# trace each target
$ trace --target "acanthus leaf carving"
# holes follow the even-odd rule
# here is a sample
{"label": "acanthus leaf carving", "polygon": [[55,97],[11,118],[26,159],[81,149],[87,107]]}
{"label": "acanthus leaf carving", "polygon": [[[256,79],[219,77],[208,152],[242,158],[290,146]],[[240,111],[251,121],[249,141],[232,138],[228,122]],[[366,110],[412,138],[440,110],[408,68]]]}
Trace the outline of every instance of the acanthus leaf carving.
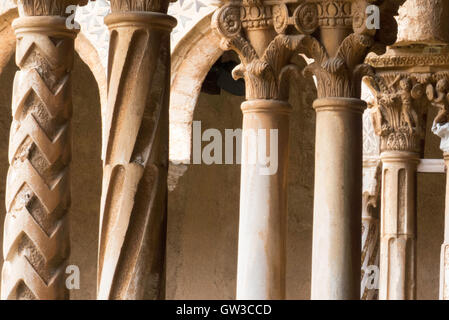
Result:
{"label": "acanthus leaf carving", "polygon": [[[246,85],[246,96],[248,100],[259,99],[272,99],[287,100],[288,92],[285,88],[287,79],[298,74],[299,67],[294,60],[300,59],[298,54],[310,37],[302,35],[292,35],[278,34],[269,44],[260,58],[251,44],[243,35],[243,27],[241,23],[241,11],[238,4],[230,3],[224,6],[214,14],[212,21],[212,26],[218,34],[222,37],[221,46],[223,50],[234,50],[239,56],[241,63],[233,70],[232,74],[234,79],[244,78]],[[249,28],[247,23],[245,29]]]}
{"label": "acanthus leaf carving", "polygon": [[83,5],[87,4],[88,0],[15,0],[15,2],[19,7],[22,15],[29,16],[67,16],[72,13],[67,11],[67,7],[71,5]]}
{"label": "acanthus leaf carving", "polygon": [[425,131],[423,128],[422,112],[418,107],[424,94],[423,85],[415,78],[411,77],[406,74],[387,74],[381,76],[377,75],[369,78],[370,87],[374,89],[376,93],[376,102],[373,106],[372,118],[373,124],[376,134],[381,137],[381,151],[404,151],[419,152],[421,147],[421,141]]}
{"label": "acanthus leaf carving", "polygon": [[111,12],[122,12],[145,11],[166,13],[168,9],[169,0],[111,0]]}

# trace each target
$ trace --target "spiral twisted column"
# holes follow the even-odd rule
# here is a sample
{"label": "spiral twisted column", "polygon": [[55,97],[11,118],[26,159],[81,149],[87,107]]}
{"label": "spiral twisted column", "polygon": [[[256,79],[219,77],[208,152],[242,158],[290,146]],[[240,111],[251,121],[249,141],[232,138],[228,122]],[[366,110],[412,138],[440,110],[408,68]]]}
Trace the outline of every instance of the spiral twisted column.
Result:
{"label": "spiral twisted column", "polygon": [[168,113],[170,66],[170,32],[177,22],[173,17],[166,15],[168,1],[111,1],[112,13],[104,19],[110,30],[110,44],[107,112],[103,120],[104,130],[103,158],[104,164],[100,230],[100,241],[98,267],[98,299],[152,299],[165,298],[165,256],[167,205],[168,135]]}
{"label": "spiral twisted column", "polygon": [[65,8],[52,4],[41,8],[42,1],[29,1],[24,4],[19,0],[21,17],[12,23],[17,37],[16,62],[21,71],[17,72],[14,82],[12,110],[13,119],[10,136],[9,155],[10,168],[8,172],[6,192],[6,205],[7,211],[4,230],[3,252],[5,261],[3,265],[1,299],[68,299],[69,293],[65,286],[65,269],[70,250],[68,215],[70,203],[71,119],[72,113],[71,90],[71,71],[73,63],[75,30],[66,29]]}

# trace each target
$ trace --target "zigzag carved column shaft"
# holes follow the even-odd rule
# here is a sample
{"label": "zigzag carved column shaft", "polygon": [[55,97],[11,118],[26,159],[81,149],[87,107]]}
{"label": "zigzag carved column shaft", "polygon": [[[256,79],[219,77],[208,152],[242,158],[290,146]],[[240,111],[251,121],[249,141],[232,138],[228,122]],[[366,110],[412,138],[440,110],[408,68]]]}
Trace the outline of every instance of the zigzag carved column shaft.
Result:
{"label": "zigzag carved column shaft", "polygon": [[98,268],[98,299],[156,299],[164,297],[165,260],[168,151],[168,112],[170,65],[170,32],[176,23],[175,19],[165,14],[169,1],[154,2],[148,1],[111,1],[112,13],[104,19],[110,30],[110,45],[107,113],[103,121],[105,128],[103,155],[104,169],[101,211],[101,229]]}
{"label": "zigzag carved column shaft", "polygon": [[17,39],[16,62],[20,69],[15,76],[12,109],[13,121],[10,135],[9,158],[10,166],[7,179],[6,198],[7,212],[4,233],[3,251],[5,260],[2,272],[2,299],[67,299],[69,295],[65,285],[65,268],[70,249],[68,219],[68,212],[70,205],[71,118],[72,112],[70,75],[73,63],[75,30],[66,29],[65,6],[76,1],[54,2],[36,1],[18,1],[21,17],[13,22]]}

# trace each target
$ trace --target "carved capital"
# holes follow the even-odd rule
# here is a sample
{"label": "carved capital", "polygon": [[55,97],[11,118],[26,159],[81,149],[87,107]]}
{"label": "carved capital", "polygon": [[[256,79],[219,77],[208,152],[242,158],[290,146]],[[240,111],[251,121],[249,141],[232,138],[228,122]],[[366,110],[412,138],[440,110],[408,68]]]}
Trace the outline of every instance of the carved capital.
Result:
{"label": "carved capital", "polygon": [[[316,10],[308,10],[309,15],[305,17],[306,21],[318,21],[319,32],[315,32],[314,35],[319,43],[310,48],[305,54],[316,61],[305,70],[315,75],[317,79],[319,97],[360,97],[360,83],[362,75],[366,72],[365,68],[362,64],[366,56],[370,51],[383,52],[386,45],[394,43],[397,26],[394,16],[399,6],[403,1],[333,0],[309,0],[306,5],[316,5]],[[370,12],[368,6],[376,5],[375,9],[378,14],[382,28],[378,29],[372,28],[367,24]],[[311,18],[311,12],[317,13],[317,18]]]}
{"label": "carved capital", "polygon": [[421,77],[416,77],[416,75],[396,72],[389,72],[373,76],[369,78],[369,85],[376,93],[376,101],[372,107],[372,118],[373,124],[376,134],[380,136],[381,140],[381,151],[402,151],[419,152],[421,148],[421,142],[425,132],[422,118],[423,112],[419,108],[421,100],[424,95],[425,87],[421,81]]}
{"label": "carved capital", "polygon": [[[424,115],[428,112],[429,100],[439,111],[434,121],[433,129],[434,133],[442,137],[447,135],[444,124],[448,122],[449,90],[449,72],[445,71],[448,67],[448,61],[445,56],[447,48],[441,48],[436,51],[429,47],[417,48],[407,48],[393,47],[388,49],[387,53],[381,56],[372,56],[365,60],[374,68],[366,81],[377,97],[373,110],[373,122],[376,132],[381,138],[381,151],[404,151],[421,152],[425,130]],[[442,147],[447,142],[442,141]]]}
{"label": "carved capital", "polygon": [[170,1],[168,0],[111,0],[111,12],[124,12],[143,11],[154,12],[167,13],[168,6]]}
{"label": "carved capital", "polygon": [[83,5],[87,4],[88,0],[15,0],[15,2],[18,6],[20,15],[23,16],[68,16],[74,12],[66,8],[73,5]]}
{"label": "carved capital", "polygon": [[246,35],[248,31],[263,30],[264,36],[269,38],[273,30],[273,5],[263,5],[261,1],[244,1],[243,4],[235,2],[228,3],[215,12],[212,21],[212,28],[222,37],[221,46],[224,50],[233,50],[239,55],[241,62],[233,71],[232,75],[234,79],[244,78],[246,86],[246,96],[247,100],[265,99],[288,100],[288,80],[297,75],[300,69],[305,66],[305,61],[298,54],[307,41],[307,37],[303,35],[291,35],[279,34],[271,40],[262,55],[258,54]]}
{"label": "carved capital", "polygon": [[428,98],[433,106],[437,108],[438,110],[437,116],[435,117],[432,128],[433,133],[441,138],[440,148],[445,154],[449,154],[449,79],[449,74],[446,74],[434,84],[428,84],[426,92]]}

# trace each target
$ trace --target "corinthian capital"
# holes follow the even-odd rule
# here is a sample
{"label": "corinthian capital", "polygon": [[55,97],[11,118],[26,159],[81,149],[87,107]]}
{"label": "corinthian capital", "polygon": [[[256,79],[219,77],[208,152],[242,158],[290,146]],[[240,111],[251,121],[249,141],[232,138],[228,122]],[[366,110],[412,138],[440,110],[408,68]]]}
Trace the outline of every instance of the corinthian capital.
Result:
{"label": "corinthian capital", "polygon": [[[386,45],[394,44],[397,27],[394,16],[399,6],[403,1],[333,0],[311,0],[303,4],[310,7],[315,6],[316,9],[308,9],[307,14],[295,17],[296,21],[316,21],[316,27],[320,32],[313,31],[317,42],[314,49],[304,53],[316,61],[306,70],[312,72],[317,78],[319,97],[360,97],[360,82],[365,70],[362,64],[366,56],[370,51],[383,52]],[[375,25],[369,27],[370,14],[374,18],[379,17],[380,28],[376,30]],[[312,12],[318,18],[312,18]]]}
{"label": "corinthian capital", "polygon": [[[213,24],[216,30],[224,37],[223,48],[236,50],[242,59],[243,68],[253,61],[258,60],[263,62],[261,66],[266,64],[261,54],[257,55],[252,46],[259,40],[256,36],[250,41],[246,40],[252,31],[264,29],[274,29],[276,33],[286,38],[296,37],[298,45],[295,50],[306,55],[315,60],[306,70],[317,77],[319,97],[359,97],[361,75],[365,69],[361,65],[369,51],[383,52],[386,45],[394,44],[397,26],[394,16],[399,6],[404,0],[387,1],[379,0],[301,0],[295,3],[289,3],[285,1],[268,2],[247,0],[242,2],[238,1],[231,1],[216,12]],[[380,29],[370,28],[368,22],[371,14],[379,18]]]}
{"label": "corinthian capital", "polygon": [[18,5],[21,16],[67,16],[73,12],[71,11],[67,12],[67,7],[73,5],[83,5],[87,4],[88,0],[15,0],[15,3]]}
{"label": "corinthian capital", "polygon": [[377,98],[373,107],[372,118],[373,124],[376,134],[381,137],[381,151],[401,151],[420,152],[421,140],[424,136],[425,131],[422,116],[422,110],[418,108],[422,103],[422,99],[424,95],[424,86],[421,82],[422,78],[413,74],[404,74],[393,72],[374,76],[368,80],[371,88],[375,91]]}
{"label": "corinthian capital", "polygon": [[417,48],[403,47],[395,45],[389,48],[385,54],[381,56],[372,55],[366,59],[366,63],[373,67],[369,72],[370,74],[365,80],[377,98],[373,108],[373,124],[377,133],[381,138],[381,151],[407,151],[418,152],[422,151],[423,139],[426,131],[424,118],[428,111],[430,104],[438,109],[438,113],[434,121],[433,132],[443,138],[442,145],[448,144],[447,137],[449,133],[447,127],[449,108],[449,74],[448,70],[449,64],[448,53],[449,47],[441,47],[438,51],[428,47]]}
{"label": "corinthian capital", "polygon": [[274,15],[278,15],[279,5],[267,4],[259,0],[252,1],[246,0],[242,2],[236,1],[230,2],[215,12],[212,21],[212,26],[218,34],[222,37],[221,46],[224,50],[233,50],[239,55],[241,62],[232,72],[234,79],[244,78],[246,85],[246,96],[248,100],[259,99],[267,99],[288,100],[288,80],[295,76],[301,67],[305,67],[305,61],[299,55],[303,46],[307,45],[307,38],[303,35],[287,35],[283,33],[276,35],[274,24],[279,23]]}

